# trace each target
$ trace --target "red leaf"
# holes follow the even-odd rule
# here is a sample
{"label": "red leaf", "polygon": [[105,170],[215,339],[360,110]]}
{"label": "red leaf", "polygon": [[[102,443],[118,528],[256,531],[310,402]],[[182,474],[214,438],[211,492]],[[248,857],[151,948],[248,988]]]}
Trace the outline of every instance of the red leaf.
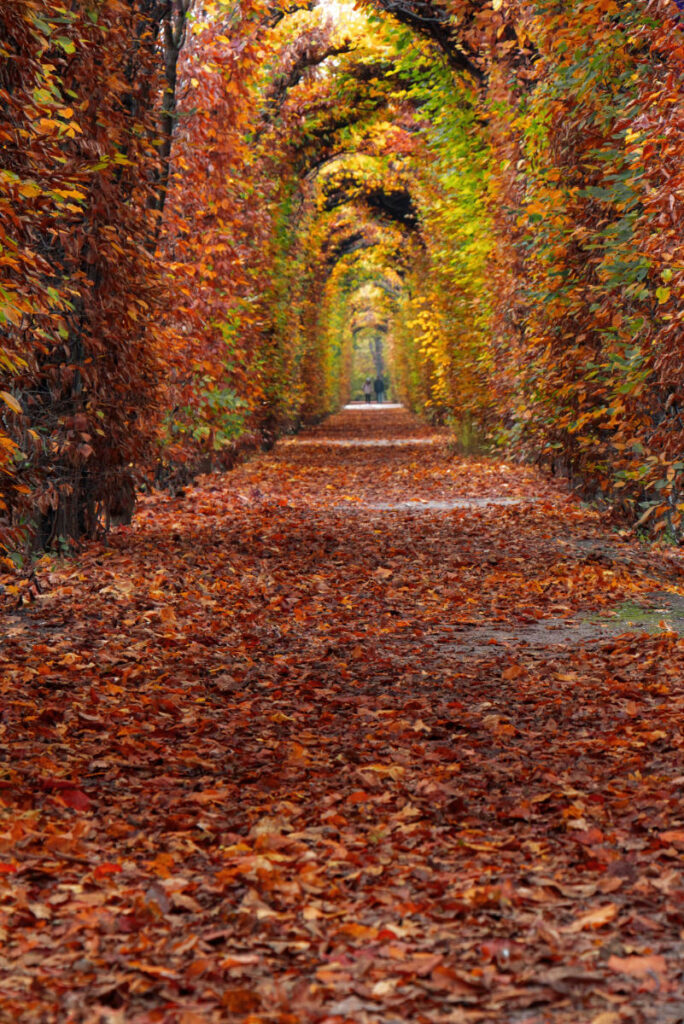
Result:
{"label": "red leaf", "polygon": [[59,795],[61,801],[70,807],[76,810],[83,811],[89,810],[91,806],[91,802],[87,795],[81,789],[69,788],[61,791]]}
{"label": "red leaf", "polygon": [[116,863],[103,863],[96,866],[93,873],[95,878],[102,878],[122,872],[122,867]]}

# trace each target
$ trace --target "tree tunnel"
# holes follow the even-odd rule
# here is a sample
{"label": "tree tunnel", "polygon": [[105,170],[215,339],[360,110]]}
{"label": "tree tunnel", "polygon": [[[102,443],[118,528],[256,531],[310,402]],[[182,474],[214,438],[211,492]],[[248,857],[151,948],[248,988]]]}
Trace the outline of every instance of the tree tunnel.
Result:
{"label": "tree tunnel", "polygon": [[401,401],[420,415],[450,423],[455,432],[571,475],[576,484],[638,518],[648,511],[651,524],[678,530],[683,438],[681,380],[682,178],[681,21],[672,0],[570,0],[366,0],[362,5],[254,0],[131,0],[124,13],[116,0],[58,15],[46,0],[19,0],[0,14],[5,49],[0,54],[3,244],[0,266],[0,528],[5,538],[39,536],[43,542],[100,531],[126,510],[133,487],[231,463],[239,449],[324,416],[353,394],[373,343]]}
{"label": "tree tunnel", "polygon": [[681,0],[0,0],[0,1024],[684,1024],[684,556],[684,302],[684,48]]}

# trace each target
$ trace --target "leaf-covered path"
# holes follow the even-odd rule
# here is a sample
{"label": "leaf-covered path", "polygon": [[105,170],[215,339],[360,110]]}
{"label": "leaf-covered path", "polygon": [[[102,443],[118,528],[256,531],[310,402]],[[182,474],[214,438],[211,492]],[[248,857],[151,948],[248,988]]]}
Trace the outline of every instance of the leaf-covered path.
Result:
{"label": "leaf-covered path", "polygon": [[[454,457],[442,439],[397,409],[351,410],[223,477],[208,477],[182,497],[149,497],[135,523],[71,562],[38,571],[45,592],[18,612],[8,594],[2,619],[0,1017],[3,1022],[109,1022],[113,1024],[495,1022],[615,1023],[682,1020],[682,953],[684,949],[683,644],[665,621],[652,635],[596,620],[596,613],[682,588],[682,559],[621,542],[561,488],[527,469]],[[356,439],[403,443],[351,444]]]}

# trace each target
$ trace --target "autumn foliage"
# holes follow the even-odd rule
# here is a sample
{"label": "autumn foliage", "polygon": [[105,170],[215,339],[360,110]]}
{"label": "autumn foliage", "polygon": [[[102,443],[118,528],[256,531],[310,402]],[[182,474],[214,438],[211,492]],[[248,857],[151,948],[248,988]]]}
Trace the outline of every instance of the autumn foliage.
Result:
{"label": "autumn foliage", "polygon": [[[37,568],[44,591],[20,611],[3,597],[0,702],[3,757],[0,779],[0,1018],[22,1024],[126,1019],[138,1024],[354,1024],[376,1020],[547,1024],[675,1022],[681,1007],[684,831],[681,790],[684,659],[682,597],[677,620],[661,607],[665,588],[684,582],[682,558],[674,551],[649,551],[602,528],[597,514],[533,468],[452,455],[448,435],[397,411],[347,412],[227,474],[202,477],[186,494],[146,496],[133,524],[87,546],[77,562],[46,557]],[[653,634],[625,620],[625,606],[653,621]]]}
{"label": "autumn foliage", "polygon": [[3,507],[9,515],[11,547],[17,548],[21,527],[34,527],[40,544],[53,544],[59,537],[93,532],[98,522],[105,523],[123,493],[132,496],[131,466],[143,460],[158,397],[155,382],[160,371],[154,326],[160,307],[161,281],[153,256],[155,230],[147,207],[155,166],[153,103],[158,91],[156,44],[150,19],[117,0],[109,0],[90,9],[84,6],[73,12],[45,3],[16,3],[3,6],[0,81],[2,88],[2,225],[3,415]]}
{"label": "autumn foliage", "polygon": [[[315,6],[304,0],[14,0],[0,5],[0,1020],[20,1024],[369,1024],[380,1020],[432,1024],[675,1024],[682,1018],[684,569],[678,550],[684,504],[682,2],[676,0],[340,0]],[[397,402],[339,409],[380,376]],[[644,546],[640,531],[669,543]]]}
{"label": "autumn foliage", "polygon": [[[559,472],[644,526],[678,536],[681,474],[681,308],[682,40],[679,7],[668,0],[558,4],[549,0],[444,0],[424,19],[420,3],[370,3],[335,23],[324,10],[252,0],[239,4],[112,0],[71,10],[36,0],[21,0],[3,8],[1,64],[2,212],[2,527],[4,548],[14,553],[101,531],[131,513],[135,486],[189,480],[198,469],[232,464],[239,450],[320,418],[357,390],[366,372],[385,367],[397,396],[422,413],[450,425],[463,444],[495,445]],[[367,355],[380,338],[384,354],[375,368]]]}

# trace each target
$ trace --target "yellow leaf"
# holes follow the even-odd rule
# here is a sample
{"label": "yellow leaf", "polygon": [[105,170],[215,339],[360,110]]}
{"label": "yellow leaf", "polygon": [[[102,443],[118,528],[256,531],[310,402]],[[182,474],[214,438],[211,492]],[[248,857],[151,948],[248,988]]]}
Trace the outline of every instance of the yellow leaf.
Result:
{"label": "yellow leaf", "polygon": [[9,393],[5,391],[0,391],[0,396],[9,407],[16,413],[21,414],[23,410],[21,406],[17,400]]}

